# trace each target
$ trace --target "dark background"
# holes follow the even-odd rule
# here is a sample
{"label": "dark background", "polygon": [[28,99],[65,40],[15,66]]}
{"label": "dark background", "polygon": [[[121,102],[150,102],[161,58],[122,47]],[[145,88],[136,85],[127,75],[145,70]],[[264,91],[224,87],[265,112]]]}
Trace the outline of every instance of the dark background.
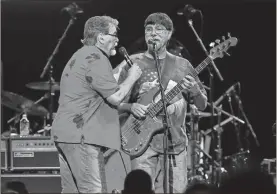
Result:
{"label": "dark background", "polygon": [[[276,29],[276,8],[275,1],[223,1],[209,0],[209,3],[197,0],[191,1],[173,0],[169,1],[145,0],[138,1],[124,0],[94,0],[74,1],[84,10],[84,14],[80,15],[68,32],[54,60],[54,80],[59,81],[63,69],[67,61],[76,50],[82,46],[80,40],[82,36],[84,23],[90,17],[97,15],[108,15],[118,19],[120,23],[120,29],[119,36],[121,45],[130,48],[134,42],[144,35],[143,22],[150,13],[157,12],[166,12],[172,19],[175,26],[175,32],[172,36],[184,44],[189,52],[194,66],[201,62],[205,56],[192,31],[188,26],[184,17],[177,16],[176,11],[187,4],[191,4],[202,11],[204,18],[203,35],[202,39],[207,49],[209,43],[226,35],[229,31],[233,37],[237,37],[239,41],[236,47],[232,47],[229,51],[231,57],[226,56],[222,59],[214,60],[224,79],[222,83],[214,73],[214,101],[233,84],[239,81],[241,85],[241,97],[245,112],[256,133],[261,146],[257,148],[251,135],[247,133],[247,125],[241,126],[241,137],[245,146],[245,136],[249,141],[252,154],[259,161],[263,158],[275,158],[275,138],[272,133],[272,126],[276,121],[275,109],[276,105],[275,79],[276,65],[275,57]],[[1,8],[1,58],[3,65],[2,90],[14,92],[34,101],[41,97],[45,93],[24,87],[27,83],[47,80],[47,75],[43,80],[39,77],[48,59],[71,18],[65,13],[61,13],[61,9],[73,1],[51,0],[46,1],[38,0],[10,0],[2,1]],[[233,124],[229,123],[224,127],[223,140],[224,155],[229,155],[236,152],[237,141],[235,137]],[[15,113],[8,108],[2,107],[2,132],[9,129],[5,122]],[[203,117],[200,121],[200,127],[203,131],[209,127],[209,119]],[[208,86],[209,76],[207,71],[203,71],[200,75],[200,79]],[[196,31],[200,34],[200,21],[198,16],[193,17]],[[123,59],[119,55],[110,59],[115,66]],[[230,112],[226,98],[223,103],[223,109]],[[31,122],[41,122],[42,118],[30,117]],[[56,111],[59,93],[56,93],[54,111]],[[41,104],[47,108],[49,102],[45,101]],[[237,110],[237,106],[233,101],[234,110]]]}

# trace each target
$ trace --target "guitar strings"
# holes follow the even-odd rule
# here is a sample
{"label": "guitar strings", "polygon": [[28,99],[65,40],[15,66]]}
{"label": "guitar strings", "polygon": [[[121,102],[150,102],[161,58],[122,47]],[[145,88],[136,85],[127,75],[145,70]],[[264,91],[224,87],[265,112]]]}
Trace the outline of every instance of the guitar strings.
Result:
{"label": "guitar strings", "polygon": [[[135,134],[134,132],[138,132],[137,130],[144,124],[148,121],[147,119],[142,121],[134,120],[134,121],[128,129],[122,133],[122,137],[125,138],[129,138]],[[159,100],[154,106],[150,107],[149,108],[149,112],[152,119],[156,114],[154,114],[161,110],[162,106],[161,100]],[[173,98],[174,97],[180,92],[182,88],[181,88],[180,84],[177,84],[171,91],[166,94],[166,100],[169,101],[168,97],[169,98]]]}
{"label": "guitar strings", "polygon": [[[127,129],[127,130],[122,133],[122,137],[127,139],[134,135],[137,129],[139,129],[147,120],[140,121],[136,120],[134,120],[134,121]],[[169,98],[172,98],[176,96],[182,89],[181,82],[178,84],[171,90],[166,94],[166,100],[169,101],[168,97]],[[149,108],[149,110],[151,118],[155,116],[156,115],[158,111],[160,111],[162,107],[162,103],[161,98],[155,105]]]}

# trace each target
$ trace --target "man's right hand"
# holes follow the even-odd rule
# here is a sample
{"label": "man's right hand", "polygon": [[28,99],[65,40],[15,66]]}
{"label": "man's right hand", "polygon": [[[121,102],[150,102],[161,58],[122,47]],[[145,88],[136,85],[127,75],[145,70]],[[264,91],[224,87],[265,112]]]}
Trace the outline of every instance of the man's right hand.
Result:
{"label": "man's right hand", "polygon": [[134,63],[130,69],[128,71],[128,77],[129,77],[134,80],[136,80],[141,76],[142,72],[142,71],[138,65],[139,64]]}
{"label": "man's right hand", "polygon": [[146,106],[141,104],[135,103],[133,103],[131,107],[131,110],[130,110],[133,115],[140,118],[145,117],[146,111],[147,113],[147,107],[148,109],[149,105]]}

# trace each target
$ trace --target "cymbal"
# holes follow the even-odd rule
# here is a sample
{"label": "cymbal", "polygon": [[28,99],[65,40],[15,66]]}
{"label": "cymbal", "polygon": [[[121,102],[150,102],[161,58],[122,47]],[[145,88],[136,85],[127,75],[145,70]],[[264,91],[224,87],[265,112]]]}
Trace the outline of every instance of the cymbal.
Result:
{"label": "cymbal", "polygon": [[[211,117],[213,115],[210,112],[202,112],[202,111],[198,111],[199,115],[198,115],[199,117]],[[189,111],[187,114],[188,117],[191,117],[191,113]],[[217,116],[217,114],[214,114],[214,116]],[[197,115],[196,116],[197,116]]]}
{"label": "cymbal", "polygon": [[3,105],[14,110],[18,112],[25,112],[30,115],[37,116],[46,116],[48,113],[47,109],[46,109],[42,106],[38,104],[34,104],[34,102],[22,96],[11,92],[3,91],[1,93],[1,101],[2,105]]}
{"label": "cymbal", "polygon": [[[26,84],[26,88],[27,87],[31,89],[40,90],[46,90],[46,91],[50,89],[50,83],[48,82],[34,82]],[[53,82],[52,89],[56,91],[59,90],[60,90],[60,86],[59,82]]]}

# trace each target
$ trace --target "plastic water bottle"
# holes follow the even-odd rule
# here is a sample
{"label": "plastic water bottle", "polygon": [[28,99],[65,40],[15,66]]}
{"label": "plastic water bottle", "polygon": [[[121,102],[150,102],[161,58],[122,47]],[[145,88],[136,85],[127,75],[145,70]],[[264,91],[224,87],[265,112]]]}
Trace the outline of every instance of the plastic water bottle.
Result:
{"label": "plastic water bottle", "polygon": [[20,135],[27,136],[25,135],[29,135],[29,125],[30,125],[29,121],[27,117],[27,114],[23,114],[23,115],[20,121]]}

